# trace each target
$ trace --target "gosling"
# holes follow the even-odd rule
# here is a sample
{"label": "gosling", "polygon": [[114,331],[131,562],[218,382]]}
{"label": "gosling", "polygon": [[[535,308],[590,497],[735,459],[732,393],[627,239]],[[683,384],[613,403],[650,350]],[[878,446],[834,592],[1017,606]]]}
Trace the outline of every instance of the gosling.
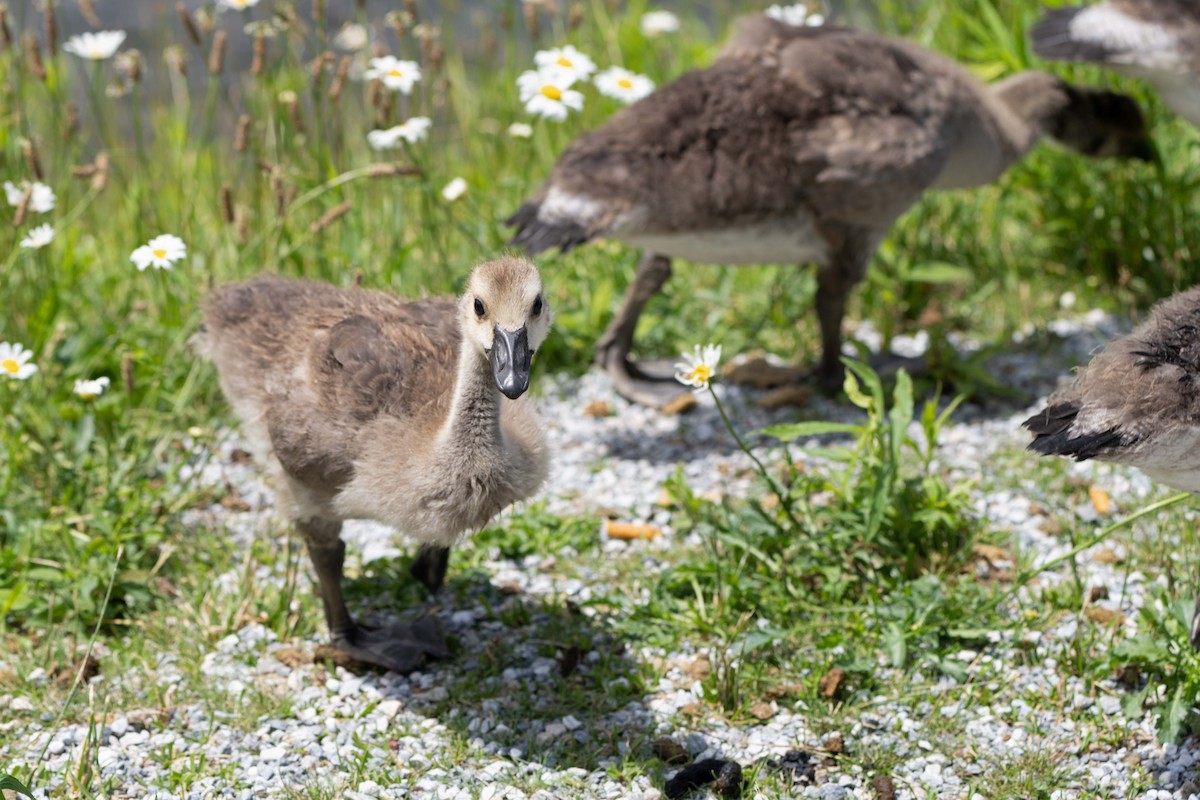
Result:
{"label": "gosling", "polygon": [[313,564],[333,646],[355,659],[401,672],[419,668],[427,659],[450,656],[439,627],[428,618],[374,630],[358,625],[347,610],[341,587],[345,546],[340,537],[343,520],[361,518],[386,522],[423,544],[412,571],[432,593],[444,582],[449,548],[462,536],[480,529],[502,509],[533,494],[546,478],[548,453],[532,400],[527,396],[533,356],[549,334],[552,316],[536,266],[520,258],[504,258],[480,264],[471,272],[463,297],[406,301],[384,293],[270,276],[220,288],[210,297],[201,331],[194,339],[198,351],[216,364],[222,389],[276,489],[279,508],[302,536]]}
{"label": "gosling", "polygon": [[[1069,385],[1053,394],[1044,409],[1022,424],[1035,435],[1028,448],[1044,455],[1072,456],[1076,461],[1095,459],[1138,467],[1154,480],[1183,491],[1200,494],[1200,286],[1170,297],[1153,308],[1149,319],[1131,333],[1112,342],[1081,369]],[[1192,645],[1200,650],[1200,600],[1198,596],[1190,634]]]}
{"label": "gosling", "polygon": [[818,263],[816,303],[823,349],[815,377],[830,389],[841,385],[841,328],[848,293],[865,275],[871,256],[896,220],[929,190],[979,186],[995,180],[1046,135],[1077,151],[1094,156],[1151,156],[1140,107],[1125,95],[1075,87],[1045,72],[1024,72],[987,87],[957,63],[909,42],[831,26],[795,27],[760,15],[742,19],[722,54],[711,67],[686,73],[569,145],[543,186],[505,222],[517,228],[510,242],[533,254],[557,245],[563,252],[597,237],[614,238],[644,250],[624,304],[596,346],[596,360],[626,399],[654,406],[670,402],[680,391],[672,372],[631,362],[635,328],[645,305],[671,277],[671,258],[730,264],[773,262]]}

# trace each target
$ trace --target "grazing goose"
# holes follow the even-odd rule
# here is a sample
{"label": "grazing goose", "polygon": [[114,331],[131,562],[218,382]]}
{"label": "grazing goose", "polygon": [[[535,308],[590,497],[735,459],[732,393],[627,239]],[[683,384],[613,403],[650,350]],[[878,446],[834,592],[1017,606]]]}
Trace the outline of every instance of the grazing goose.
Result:
{"label": "grazing goose", "polygon": [[[1131,333],[1112,342],[1083,368],[1069,385],[1052,395],[1045,409],[1022,423],[1036,436],[1028,448],[1042,454],[1070,456],[1078,461],[1094,459],[1136,466],[1153,479],[1181,490],[1200,494],[1200,286],[1170,297],[1154,308],[1149,319]],[[1190,632],[1193,645],[1200,650],[1200,597]]]}
{"label": "grazing goose", "polygon": [[1200,3],[1195,0],[1104,0],[1094,5],[1049,10],[1030,31],[1034,52],[1047,59],[1092,62],[1146,81],[1154,86],[1169,107],[1194,125],[1200,127]]}
{"label": "grazing goose", "polygon": [[908,42],[836,27],[794,27],[762,15],[742,19],[728,45],[713,66],[687,73],[571,143],[537,193],[506,221],[517,229],[511,241],[532,254],[557,245],[564,251],[598,236],[618,239],[645,250],[623,307],[597,345],[597,358],[625,398],[657,406],[680,392],[668,373],[656,374],[629,361],[636,324],[646,303],[670,277],[672,257],[715,263],[817,262],[817,304],[823,351],[816,374],[825,384],[840,385],[841,324],[848,291],[864,277],[869,259],[896,219],[930,189],[977,186],[994,180],[1046,135],[1088,155],[1149,155],[1141,109],[1124,95],[1075,87],[1045,72],[1023,72],[988,88],[953,61]]}
{"label": "grazing goose", "polygon": [[209,301],[197,348],[217,365],[222,389],[241,421],[258,459],[268,467],[275,484],[279,506],[303,537],[314,566],[333,645],[358,660],[401,671],[419,667],[426,657],[449,655],[437,626],[426,620],[375,631],[358,626],[348,612],[341,591],[345,545],[339,536],[344,519],[363,518],[389,523],[423,544],[412,571],[433,592],[443,583],[449,547],[463,534],[479,529],[503,508],[532,494],[546,477],[548,455],[531,399],[522,397],[529,385],[532,356],[550,332],[551,316],[536,267],[525,259],[505,258],[480,264],[471,273],[462,299],[438,298],[407,302],[383,293],[268,276],[218,289]]}

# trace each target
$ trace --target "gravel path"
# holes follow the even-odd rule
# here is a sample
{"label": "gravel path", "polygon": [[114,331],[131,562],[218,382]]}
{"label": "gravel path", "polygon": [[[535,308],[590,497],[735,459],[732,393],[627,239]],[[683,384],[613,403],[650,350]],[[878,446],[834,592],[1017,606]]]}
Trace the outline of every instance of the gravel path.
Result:
{"label": "gravel path", "polygon": [[[125,710],[99,732],[95,754],[102,774],[115,780],[115,797],[251,798],[302,795],[315,784],[349,800],[404,798],[472,800],[578,798],[659,798],[662,790],[645,777],[623,778],[620,761],[656,736],[671,736],[695,758],[733,758],[745,765],[795,749],[817,754],[835,744],[813,732],[802,704],[781,710],[761,725],[734,725],[685,713],[700,700],[696,666],[708,660],[695,650],[622,652],[599,621],[590,635],[594,648],[578,654],[578,673],[636,674],[636,661],[661,665],[662,680],[629,699],[624,686],[608,686],[578,697],[555,694],[562,656],[547,653],[545,632],[563,601],[586,602],[595,589],[586,576],[555,575],[554,554],[537,554],[519,561],[489,559],[490,580],[506,597],[498,609],[475,590],[439,599],[437,615],[464,655],[410,676],[334,673],[310,663],[315,641],[281,642],[259,624],[244,626],[204,656],[199,674],[228,696],[231,709],[259,693],[292,698],[288,716],[264,716],[250,729],[232,724],[210,704],[181,704],[164,714]],[[838,734],[841,747],[885,751],[898,760],[892,774],[897,798],[965,798],[972,778],[1023,753],[1050,753],[1064,778],[1053,798],[1186,798],[1200,793],[1194,768],[1200,752],[1196,744],[1158,746],[1149,722],[1129,723],[1120,715],[1121,688],[1108,680],[1089,687],[1042,653],[1043,646],[1073,635],[1073,621],[1013,641],[999,635],[985,651],[958,654],[973,682],[989,688],[992,701],[967,706],[942,699],[955,685],[947,678],[931,683],[926,701],[914,704],[879,698]],[[569,514],[608,509],[663,527],[665,536],[653,542],[605,542],[614,556],[641,551],[646,569],[662,568],[661,552],[679,539],[656,500],[678,463],[696,492],[745,493],[750,463],[732,444],[708,398],[689,416],[669,417],[620,402],[602,377],[591,373],[579,379],[551,378],[542,403],[557,459],[543,496],[549,511]],[[951,471],[976,478],[973,503],[997,530],[1011,530],[1021,548],[1043,563],[1066,550],[1064,542],[1045,533],[1040,489],[989,490],[993,454],[1025,441],[1018,425],[1031,408],[980,409],[964,408],[943,434],[939,458]],[[47,727],[26,696],[0,696],[0,718],[25,730],[17,748],[0,753],[0,765],[46,759],[39,797],[58,797],[89,736],[83,726]],[[224,526],[243,547],[269,528],[271,496],[254,467],[235,459],[236,435],[230,435],[198,477],[203,482],[234,485],[251,510],[233,511],[220,506],[189,512],[188,526]],[[1092,315],[1052,327],[1063,339],[1050,355],[1012,354],[993,360],[995,376],[1033,397],[1044,397],[1066,365],[1080,362],[1113,332],[1111,320]],[[1131,629],[1150,579],[1084,555],[1078,560],[1088,586],[1104,586],[1109,597],[1097,604],[1126,614]],[[815,757],[809,782],[796,785],[793,796],[826,800],[881,797],[869,774]],[[1130,509],[1153,490],[1140,474],[1085,463],[1071,467],[1089,481],[1102,476],[1110,492]],[[388,530],[371,523],[347,524],[351,561],[361,564],[400,553]],[[146,696],[187,679],[181,665],[166,656],[143,673],[93,679],[124,682]],[[751,394],[723,385],[718,388],[742,431],[793,418],[791,411],[765,412],[753,407]],[[582,745],[607,735],[616,753],[586,768],[560,758],[555,743],[570,737]],[[208,762],[207,778],[176,792],[161,755],[166,749]],[[564,713],[531,717],[515,732],[497,711],[516,697],[536,708],[562,708]],[[817,397],[806,414],[817,419],[853,418],[853,408]],[[938,722],[953,716],[967,733],[953,748],[937,741]],[[243,575],[239,571],[216,578],[214,591],[236,593]],[[588,417],[582,409],[595,400],[612,405],[612,416]],[[1058,697],[1062,712],[1026,701],[1030,697]],[[282,569],[261,567],[258,581],[283,581]],[[465,704],[452,694],[465,680],[476,690]],[[503,648],[502,670],[485,668],[496,647]],[[498,620],[507,614],[526,614],[526,624],[513,626]],[[352,764],[355,775],[380,775],[345,784]],[[1120,729],[1119,742],[1094,734]],[[32,685],[46,679],[44,673],[25,676]]]}

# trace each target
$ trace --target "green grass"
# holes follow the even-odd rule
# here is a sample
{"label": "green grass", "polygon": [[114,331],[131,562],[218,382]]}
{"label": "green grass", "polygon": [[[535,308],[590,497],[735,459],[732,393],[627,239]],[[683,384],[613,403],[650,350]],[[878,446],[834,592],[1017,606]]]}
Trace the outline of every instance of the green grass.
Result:
{"label": "green grass", "polygon": [[[214,432],[232,423],[209,368],[187,351],[208,288],[265,270],[394,290],[408,296],[456,291],[471,265],[505,250],[502,220],[534,189],[571,138],[605,120],[618,106],[588,88],[586,109],[563,123],[527,120],[513,86],[537,47],[571,43],[597,59],[647,73],[659,84],[713,59],[736,3],[687,8],[681,33],[647,41],[636,24],[647,3],[578,3],[578,25],[540,11],[540,33],[532,39],[518,15],[501,23],[477,13],[469,31],[452,24],[458,4],[445,5],[430,40],[365,18],[383,50],[420,61],[425,74],[412,95],[375,108],[368,85],[351,79],[333,99],[331,64],[314,80],[309,66],[333,35],[279,1],[264,71],[252,76],[247,57],[227,60],[218,79],[207,72],[211,32],[195,47],[177,22],[142,56],[161,87],[152,94],[119,75],[114,63],[44,55],[46,79],[37,77],[21,47],[0,52],[0,180],[22,181],[40,177],[58,194],[55,210],[0,229],[1,339],[30,347],[40,371],[28,381],[0,381],[0,632],[11,671],[76,662],[96,629],[114,672],[153,668],[158,653],[173,653],[187,676],[179,697],[149,696],[116,688],[108,706],[226,700],[203,686],[195,667],[221,636],[254,620],[283,638],[320,636],[315,600],[295,588],[304,553],[261,542],[245,553],[180,528],[180,513],[212,500],[181,471],[205,455]],[[684,641],[708,648],[713,668],[703,682],[708,712],[748,723],[747,709],[763,698],[799,702],[832,730],[852,719],[855,699],[910,690],[940,676],[964,677],[953,652],[979,644],[987,627],[1034,628],[1080,610],[1086,586],[1049,589],[1029,617],[1008,618],[996,588],[970,577],[972,544],[1004,539],[970,514],[964,493],[903,430],[911,415],[933,435],[943,420],[921,413],[922,387],[876,386],[864,373],[858,404],[871,413],[849,450],[818,452],[817,467],[790,471],[781,504],[703,500],[675,481],[676,528],[700,534],[704,548],[670,547],[662,574],[641,574],[635,559],[610,559],[595,543],[595,523],[532,509],[483,534],[457,564],[451,592],[488,598],[495,619],[516,630],[551,631],[561,647],[592,633],[558,607],[500,597],[475,581],[489,559],[562,552],[557,568],[602,574],[611,590],[591,610],[638,644],[671,648]],[[928,196],[896,225],[851,304],[850,319],[867,319],[888,336],[927,328],[935,342],[958,330],[1002,346],[1012,332],[1051,319],[1063,291],[1074,291],[1081,305],[1130,314],[1198,278],[1197,136],[1140,85],[1090,68],[1054,65],[1060,75],[1133,93],[1147,107],[1163,165],[1090,161],[1044,146],[990,188]],[[638,338],[642,351],[668,356],[701,340],[722,342],[728,354],[759,348],[804,361],[817,349],[813,273],[787,265],[728,270],[680,263],[669,291],[650,302]],[[1022,35],[1039,10],[1034,0],[885,1],[846,3],[847,21],[909,37],[964,60],[987,79],[1035,65]],[[558,322],[537,369],[580,372],[623,292],[638,254],[614,243],[540,258]],[[1199,692],[1174,617],[1165,613],[1145,619],[1150,638],[1111,652],[1112,634],[1088,627],[1060,658],[1073,674],[1095,680],[1139,656],[1158,665],[1152,678],[1185,699]],[[585,701],[619,705],[659,676],[634,658],[616,658],[581,678],[560,681],[544,707],[514,700],[504,717],[561,716]],[[400,561],[377,566],[350,583],[351,599],[400,608],[422,598]],[[1039,796],[1060,777],[1052,757],[1038,755],[987,774],[988,795]],[[1129,532],[1130,566],[1169,576],[1171,610],[1187,580],[1152,527]],[[430,140],[381,154],[367,148],[366,132],[415,114],[434,119]],[[129,253],[160,232],[182,236],[189,256],[170,271],[136,272]],[[1010,469],[1046,478],[1046,504],[1086,503],[1086,487],[1062,485],[1063,466],[1014,454]],[[950,360],[934,378],[967,392],[994,392],[974,362]],[[49,682],[36,697],[38,707],[80,722],[88,716],[67,688]],[[254,696],[238,711],[239,725],[290,710],[284,697]],[[539,754],[593,765],[619,751],[614,741],[596,741],[583,752]],[[246,603],[213,593],[212,576],[238,569]],[[92,402],[73,395],[74,380],[109,376],[112,389]],[[41,29],[30,3],[10,4],[10,23],[19,34]],[[52,223],[55,241],[35,252],[17,246],[31,226]],[[818,682],[835,666],[848,674],[843,695],[824,698]],[[189,81],[174,77],[159,54],[167,44],[186,57]],[[462,684],[503,669],[495,654],[484,653]],[[1165,515],[1193,556],[1197,543],[1177,508]],[[468,195],[451,204],[439,192],[456,175],[469,181]],[[282,590],[255,580],[260,565],[290,576]],[[848,755],[866,769],[888,770],[886,753]],[[180,764],[179,788],[218,767]],[[1063,513],[1064,536],[1082,541],[1092,533]],[[514,121],[533,121],[530,141],[505,134]],[[81,766],[83,792],[101,791],[99,779]],[[417,174],[380,175],[379,164],[417,168]],[[250,119],[243,149],[234,146],[240,116]],[[1163,733],[1173,735],[1194,722],[1177,714]],[[74,174],[105,157],[104,177]],[[618,767],[634,775],[661,768],[634,761]],[[181,623],[198,634],[185,644],[172,633]],[[79,130],[67,128],[71,102],[79,112]],[[104,92],[115,81],[129,90],[117,98]],[[0,691],[25,684],[0,674]],[[271,19],[266,2],[247,16]],[[601,684],[623,678],[614,695]]]}

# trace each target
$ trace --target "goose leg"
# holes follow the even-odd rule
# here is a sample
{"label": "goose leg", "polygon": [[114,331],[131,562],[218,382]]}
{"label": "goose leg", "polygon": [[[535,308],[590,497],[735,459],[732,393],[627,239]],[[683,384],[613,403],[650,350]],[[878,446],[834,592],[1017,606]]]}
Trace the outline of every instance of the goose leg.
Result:
{"label": "goose leg", "polygon": [[431,545],[422,545],[417,557],[410,566],[409,570],[411,575],[421,582],[431,594],[437,593],[443,585],[448,566],[449,548],[440,547]]}
{"label": "goose leg", "polygon": [[629,358],[637,323],[648,300],[658,292],[671,275],[671,259],[647,252],[641,259],[622,308],[596,345],[596,363],[607,371],[618,394],[633,402],[656,407],[666,404],[686,391],[674,379],[670,365],[640,366]]}
{"label": "goose leg", "polygon": [[318,585],[333,646],[358,660],[401,672],[411,671],[422,666],[428,658],[449,657],[449,650],[436,623],[428,618],[412,623],[398,623],[382,629],[370,629],[359,626],[350,615],[346,607],[341,587],[345,549],[345,545],[339,537],[342,523],[318,518],[296,522],[297,529],[303,536],[318,578]]}
{"label": "goose leg", "polygon": [[835,258],[829,266],[820,268],[817,275],[818,287],[815,300],[821,333],[822,353],[813,377],[822,389],[828,391],[838,391],[842,386],[844,379],[844,367],[840,360],[842,343],[842,326],[847,298],[851,290],[864,276],[869,262],[870,252],[863,253],[857,248],[847,248]]}

